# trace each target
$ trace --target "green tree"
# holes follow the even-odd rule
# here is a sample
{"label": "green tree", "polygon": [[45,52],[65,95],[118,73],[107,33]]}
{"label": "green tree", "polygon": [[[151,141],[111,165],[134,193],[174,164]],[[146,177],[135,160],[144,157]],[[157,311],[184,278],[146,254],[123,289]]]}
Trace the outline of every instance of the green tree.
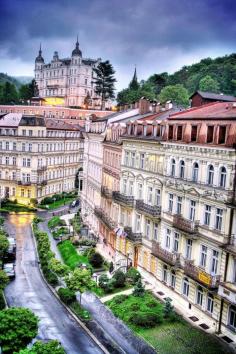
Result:
{"label": "green tree", "polygon": [[104,261],[104,260],[100,253],[96,252],[92,254],[88,257],[89,261],[93,267],[98,268],[102,266]]}
{"label": "green tree", "polygon": [[137,297],[143,297],[145,294],[145,289],[142,283],[142,282],[141,278],[139,278],[135,286],[134,285],[133,295]]}
{"label": "green tree", "polygon": [[60,277],[63,277],[69,273],[69,267],[61,262],[55,258],[52,258],[49,263],[49,265],[50,269]]}
{"label": "green tree", "polygon": [[31,99],[33,97],[38,96],[38,88],[35,80],[34,79],[28,84],[21,85],[20,89],[19,90],[19,99],[24,100],[22,101],[27,101]]}
{"label": "green tree", "polygon": [[173,305],[171,303],[172,300],[171,299],[167,297],[165,301],[164,309],[163,310],[164,316],[165,318],[172,317],[170,316],[174,313],[173,309],[174,311]]}
{"label": "green tree", "polygon": [[38,330],[38,319],[29,309],[13,307],[0,311],[0,345],[2,348],[4,354],[11,354],[20,350],[26,347],[37,334]]}
{"label": "green tree", "polygon": [[73,291],[75,292],[79,291],[80,293],[80,303],[81,301],[81,297],[83,293],[87,290],[91,290],[96,284],[92,279],[90,270],[77,268],[75,270],[65,277],[65,281],[68,288]]}
{"label": "green tree", "polygon": [[1,97],[2,102],[0,103],[4,104],[8,104],[17,103],[18,101],[18,94],[15,85],[8,82],[5,82],[1,91],[2,91],[2,99]]}
{"label": "green tree", "polygon": [[177,85],[172,85],[164,87],[161,91],[159,97],[161,103],[165,103],[166,101],[170,100],[178,105],[186,107],[189,105],[189,95],[187,89],[181,84],[175,84]]}
{"label": "green tree", "polygon": [[209,75],[207,75],[200,80],[199,85],[199,89],[202,91],[207,91],[217,93],[219,92],[219,85],[218,81],[214,79]]}
{"label": "green tree", "polygon": [[0,291],[3,290],[4,290],[4,289],[7,285],[9,282],[9,278],[6,273],[2,270],[0,270]]}
{"label": "green tree", "polygon": [[19,353],[20,354],[66,354],[65,350],[64,349],[57,340],[52,340],[46,343],[45,343],[41,341],[36,341],[32,347],[33,348],[21,350]]}
{"label": "green tree", "polygon": [[95,86],[95,93],[99,95],[101,98],[101,110],[105,108],[105,102],[109,99],[111,99],[115,97],[114,92],[115,89],[114,84],[116,80],[114,77],[115,72],[111,63],[107,60],[108,61],[100,62],[99,65],[95,68],[93,70],[95,74],[94,82]]}
{"label": "green tree", "polygon": [[7,250],[9,246],[9,242],[6,235],[4,234],[6,233],[0,233],[0,262],[3,258],[3,257]]}

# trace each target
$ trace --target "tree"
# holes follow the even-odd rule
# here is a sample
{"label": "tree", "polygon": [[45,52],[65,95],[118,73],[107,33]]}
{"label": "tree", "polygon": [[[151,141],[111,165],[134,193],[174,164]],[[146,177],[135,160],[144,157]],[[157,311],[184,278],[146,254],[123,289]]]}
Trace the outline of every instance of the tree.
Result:
{"label": "tree", "polygon": [[115,74],[113,67],[108,60],[106,61],[98,63],[100,64],[95,68],[93,70],[95,74],[94,82],[95,86],[95,93],[101,96],[101,110],[105,108],[105,102],[109,99],[111,99],[115,97],[114,93],[115,87],[114,89],[114,84],[116,80],[113,75]]}
{"label": "tree", "polygon": [[2,270],[0,270],[0,290],[4,290],[4,289],[7,285],[9,282],[9,278],[6,273]]}
{"label": "tree", "polygon": [[163,88],[160,93],[159,98],[161,102],[161,103],[165,103],[165,102],[170,100],[178,105],[186,107],[189,105],[189,94],[182,84],[177,84],[175,85],[170,85]]}
{"label": "tree", "polygon": [[133,296],[139,297],[143,297],[145,294],[145,289],[142,283],[142,282],[141,278],[139,278],[135,286],[134,285]]}
{"label": "tree", "polygon": [[173,313],[173,305],[171,303],[172,300],[171,299],[167,297],[165,300],[165,303],[163,311],[165,319],[166,318],[171,317],[171,316]]}
{"label": "tree", "polygon": [[69,267],[61,262],[55,258],[52,258],[49,263],[50,269],[60,277],[63,277],[69,273]]}
{"label": "tree", "polygon": [[3,257],[7,250],[9,246],[9,242],[6,235],[4,233],[0,233],[0,262],[3,258]]}
{"label": "tree", "polygon": [[38,88],[35,80],[34,79],[28,84],[21,85],[20,89],[19,90],[19,98],[24,101],[28,101],[29,100],[33,97],[38,96]]}
{"label": "tree", "polygon": [[49,342],[45,343],[44,343],[41,341],[36,341],[32,347],[33,348],[21,350],[19,353],[20,354],[66,354],[65,350],[64,349],[57,340],[50,340]]}
{"label": "tree", "polygon": [[120,287],[124,287],[125,285],[126,277],[124,273],[120,270],[117,270],[114,274],[112,278],[114,285],[114,287],[118,288]]}
{"label": "tree", "polygon": [[90,270],[78,268],[75,269],[75,270],[65,277],[65,281],[68,288],[73,291],[75,292],[79,291],[80,293],[80,303],[82,294],[83,293],[87,290],[91,290],[96,284],[92,279]]}
{"label": "tree", "polygon": [[98,268],[102,266],[104,260],[100,253],[96,252],[92,254],[88,257],[89,261],[93,267]]}
{"label": "tree", "polygon": [[12,307],[4,310],[0,311],[0,345],[3,349],[3,353],[10,354],[14,352],[17,352],[21,349],[25,348],[37,334],[38,330],[38,319],[29,309]]}
{"label": "tree", "polygon": [[17,103],[18,101],[18,94],[15,85],[10,83],[11,82],[4,82],[6,83],[2,85],[1,92],[0,91],[1,96],[0,98],[1,102],[0,103],[3,104],[8,104]]}
{"label": "tree", "polygon": [[214,79],[209,75],[207,75],[200,80],[199,85],[199,89],[206,92],[207,91],[211,92],[218,93],[220,88],[219,85],[218,81]]}

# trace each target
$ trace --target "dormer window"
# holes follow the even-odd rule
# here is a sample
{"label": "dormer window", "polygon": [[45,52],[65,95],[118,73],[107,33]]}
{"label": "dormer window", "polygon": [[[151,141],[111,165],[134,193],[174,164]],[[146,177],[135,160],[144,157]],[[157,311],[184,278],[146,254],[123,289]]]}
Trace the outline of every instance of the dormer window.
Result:
{"label": "dormer window", "polygon": [[191,134],[191,142],[195,142],[197,139],[197,125],[192,125]]}

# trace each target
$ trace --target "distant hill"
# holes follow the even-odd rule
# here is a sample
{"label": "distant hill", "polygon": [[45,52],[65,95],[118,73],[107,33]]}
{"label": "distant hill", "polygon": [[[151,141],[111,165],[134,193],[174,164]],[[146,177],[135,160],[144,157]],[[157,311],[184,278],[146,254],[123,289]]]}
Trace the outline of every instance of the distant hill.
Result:
{"label": "distant hill", "polygon": [[15,85],[15,86],[18,90],[19,88],[22,84],[20,81],[15,78],[3,73],[0,73],[0,84],[2,84],[6,82],[8,82]]}
{"label": "distant hill", "polygon": [[22,84],[27,84],[31,82],[33,78],[32,76],[15,76],[14,79],[15,79]]}

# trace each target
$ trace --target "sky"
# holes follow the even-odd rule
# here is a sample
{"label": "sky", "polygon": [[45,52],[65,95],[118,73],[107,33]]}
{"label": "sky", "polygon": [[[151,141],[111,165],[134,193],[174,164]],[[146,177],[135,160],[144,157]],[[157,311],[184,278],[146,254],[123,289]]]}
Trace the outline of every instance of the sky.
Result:
{"label": "sky", "polygon": [[55,50],[59,52],[59,57],[69,57],[75,45],[77,33],[79,37],[80,48],[83,53],[83,57],[98,58],[111,61],[116,72],[117,83],[115,87],[119,90],[127,86],[131,79],[136,65],[139,80],[147,78],[154,73],[160,73],[166,71],[171,73],[179,69],[183,66],[198,62],[201,58],[222,56],[236,51],[236,0],[86,0],[0,0],[0,71],[15,76],[33,76],[34,62],[41,42],[45,62],[50,62]]}

